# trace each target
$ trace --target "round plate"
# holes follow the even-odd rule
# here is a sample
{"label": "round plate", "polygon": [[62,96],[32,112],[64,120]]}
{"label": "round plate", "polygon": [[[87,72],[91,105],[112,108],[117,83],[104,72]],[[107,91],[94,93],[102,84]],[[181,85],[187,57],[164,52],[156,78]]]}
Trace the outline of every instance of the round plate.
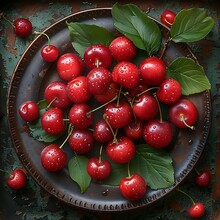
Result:
{"label": "round plate", "polygon": [[[160,190],[148,190],[145,198],[139,202],[132,202],[128,201],[121,196],[118,187],[92,183],[84,194],[81,193],[78,186],[69,176],[67,168],[57,173],[48,173],[41,165],[40,158],[40,154],[44,144],[35,140],[26,132],[24,122],[20,117],[17,110],[21,103],[28,100],[33,100],[37,101],[42,99],[42,92],[47,84],[55,79],[57,75],[55,63],[49,64],[43,61],[40,54],[40,49],[46,44],[47,40],[44,35],[40,35],[31,44],[21,58],[13,74],[9,90],[7,106],[9,125],[10,131],[15,149],[24,166],[29,173],[38,184],[55,197],[75,207],[96,211],[110,212],[136,210],[149,205],[163,197],[181,183],[190,172],[198,160],[204,148],[209,131],[211,113],[210,94],[208,91],[188,97],[196,104],[199,112],[199,118],[196,125],[197,129],[193,131],[187,129],[179,131],[176,142],[173,147],[169,152],[172,158],[175,172],[175,183],[173,187]],[[115,31],[113,25],[113,21],[111,17],[111,8],[103,8],[84,11],[69,16],[54,24],[45,31],[51,38],[51,43],[55,45],[59,48],[61,54],[66,52],[73,51],[66,22],[79,22],[101,26],[113,31]],[[179,56],[187,56],[196,59],[186,44],[179,44],[171,43],[168,48],[163,59],[167,64]],[[167,38],[168,30],[158,22],[163,34],[163,42]]]}

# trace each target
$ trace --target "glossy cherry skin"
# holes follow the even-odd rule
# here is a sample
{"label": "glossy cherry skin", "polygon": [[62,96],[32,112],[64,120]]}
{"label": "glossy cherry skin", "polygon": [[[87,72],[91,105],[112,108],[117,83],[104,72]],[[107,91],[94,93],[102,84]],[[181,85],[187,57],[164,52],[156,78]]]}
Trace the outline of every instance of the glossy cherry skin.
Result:
{"label": "glossy cherry skin", "polygon": [[133,141],[127,137],[123,136],[122,136],[117,139],[117,142],[113,142],[111,141],[107,144],[106,149],[106,153],[111,160],[117,163],[122,164],[127,163],[134,157],[136,150],[135,146]]}
{"label": "glossy cherry skin", "polygon": [[191,218],[195,218],[197,219],[202,217],[203,215],[204,217],[205,212],[205,208],[203,204],[201,202],[197,202],[188,209],[188,214]]}
{"label": "glossy cherry skin", "polygon": [[51,105],[54,107],[57,107],[61,109],[65,109],[71,106],[72,105],[72,101],[69,98],[66,91],[66,84],[62,82],[58,81],[56,81],[49,83],[49,84],[46,88],[44,92],[44,96],[48,104],[49,103],[53,102],[52,103]]}
{"label": "glossy cherry skin", "polygon": [[126,177],[121,180],[119,186],[120,191],[123,196],[127,199],[132,201],[137,200],[139,200],[143,198],[146,192],[147,186],[145,179],[140,175],[138,174],[133,174],[129,177]]}
{"label": "glossy cherry skin", "polygon": [[179,82],[176,80],[172,78],[168,78],[164,80],[160,86],[156,94],[159,100],[163,103],[168,104],[172,104],[178,101],[180,98],[182,94],[182,88]]}
{"label": "glossy cherry skin", "polygon": [[27,177],[24,171],[18,168],[14,169],[6,180],[6,183],[11,189],[15,190],[19,190],[24,188],[27,184]]}
{"label": "glossy cherry skin", "polygon": [[134,64],[128,61],[122,61],[115,65],[115,66],[112,71],[112,73],[113,81],[121,85],[125,88],[128,89],[132,89],[138,86],[140,79],[140,75],[138,67]]}
{"label": "glossy cherry skin", "polygon": [[41,55],[44,61],[45,60],[47,62],[52,62],[56,61],[57,57],[58,59],[59,53],[58,48],[56,46],[52,45],[46,45],[42,47],[41,51]]}
{"label": "glossy cherry skin", "polygon": [[202,171],[195,176],[195,181],[198,186],[205,187],[209,185],[211,180],[211,175],[210,170],[206,169]]}
{"label": "glossy cherry skin", "polygon": [[112,76],[111,72],[107,69],[103,67],[99,67],[97,68],[93,68],[87,75],[87,82],[89,90],[93,95],[99,95],[107,92],[109,87],[112,82]]}
{"label": "glossy cherry skin", "polygon": [[93,178],[97,180],[103,180],[107,178],[110,174],[112,170],[112,168],[111,163],[107,160],[100,160],[99,158],[93,157],[94,158],[90,158],[87,163],[87,171],[89,175]]}
{"label": "glossy cherry skin", "polygon": [[143,136],[143,132],[144,122],[139,120],[133,120],[127,125],[129,126],[124,127],[124,131],[126,136],[131,139],[133,140],[137,140],[142,138]]}
{"label": "glossy cherry skin", "polygon": [[87,153],[93,148],[94,144],[94,140],[92,132],[88,130],[84,129],[74,129],[68,140],[68,142],[71,148],[78,154],[83,154]]}
{"label": "glossy cherry skin", "polygon": [[166,66],[163,60],[155,56],[153,56],[145,59],[141,62],[139,66],[140,74],[144,82],[145,83],[150,86],[157,86],[161,84],[165,79],[166,73]]}
{"label": "glossy cherry skin", "polygon": [[132,109],[130,105],[126,102],[122,102],[118,104],[114,102],[112,102],[105,106],[104,111],[104,116],[108,121],[111,127],[114,128],[121,128],[127,126],[130,122],[132,118]]}
{"label": "glossy cherry skin", "polygon": [[171,27],[175,19],[176,15],[177,14],[170,10],[166,10],[164,11],[163,11],[160,17],[161,22],[168,27]]}
{"label": "glossy cherry skin", "polygon": [[157,115],[159,111],[158,105],[156,100],[152,95],[146,94],[142,94],[140,97],[136,98],[133,104],[133,111],[136,117],[140,120],[150,120],[154,119]]}
{"label": "glossy cherry skin", "polygon": [[15,18],[14,24],[14,28],[16,36],[23,38],[25,38],[32,34],[32,24],[28,19],[24,18],[17,18],[16,20]]}
{"label": "glossy cherry skin", "polygon": [[78,128],[83,129],[88,127],[92,124],[94,117],[92,112],[89,112],[92,110],[90,106],[88,104],[84,103],[80,104],[74,104],[71,108],[69,112],[69,119],[72,124]]}
{"label": "glossy cherry skin", "polygon": [[[170,119],[171,121],[176,127],[181,128],[186,128],[195,124],[198,118],[198,112],[197,108],[193,102],[189,100],[185,99],[180,99],[180,100],[170,106],[169,113]],[[185,124],[184,122],[185,120]]]}
{"label": "glossy cherry skin", "polygon": [[111,52],[112,56],[115,60],[119,62],[122,61],[131,61],[135,56],[137,52],[137,49],[133,42],[126,37],[124,36],[121,36],[117,37],[110,43],[109,48]]}
{"label": "glossy cherry skin", "polygon": [[21,118],[27,122],[31,122],[35,120],[39,117],[40,112],[39,107],[37,103],[33,101],[27,101],[23,103],[19,106],[18,111]]}
{"label": "glossy cherry skin", "polygon": [[61,170],[66,166],[67,162],[67,154],[58,146],[60,145],[55,144],[51,144],[47,146],[42,150],[41,155],[40,157],[42,166],[48,171],[51,172],[55,172]]}
{"label": "glossy cherry skin", "polygon": [[109,127],[109,126],[105,120],[100,120],[98,121],[97,121],[94,127],[93,136],[96,141],[100,143],[104,143],[108,142],[113,139],[113,135]]}
{"label": "glossy cherry skin", "polygon": [[87,80],[88,79],[84,76],[79,76],[77,77],[69,82],[68,82],[66,90],[67,92],[67,94],[70,100],[75,103],[84,103],[88,101],[92,96],[92,95],[89,90]]}
{"label": "glossy cherry skin", "polygon": [[108,69],[111,66],[112,60],[111,52],[110,52],[109,48],[104,45],[100,44],[95,44],[97,45],[92,45],[87,48],[84,53],[84,61],[87,67],[87,68],[91,69],[99,67],[103,67]]}
{"label": "glossy cherry skin", "polygon": [[162,122],[158,120],[150,120],[152,121],[148,121],[144,126],[143,137],[146,142],[147,143],[151,146],[155,148],[163,148],[169,145],[173,138],[172,127],[171,123],[170,123],[166,121],[162,121]]}
{"label": "glossy cherry skin", "polygon": [[63,111],[60,109],[56,107],[52,108],[51,108],[45,112],[43,114],[41,118],[41,123],[42,129],[46,131],[49,134],[58,134],[62,133],[65,129],[65,123],[63,119],[64,117]]}
{"label": "glossy cherry skin", "polygon": [[84,65],[83,63],[77,55],[72,53],[65,53],[58,58],[57,63],[57,72],[60,78],[65,81],[68,82],[74,79],[78,76],[82,74],[84,70]]}

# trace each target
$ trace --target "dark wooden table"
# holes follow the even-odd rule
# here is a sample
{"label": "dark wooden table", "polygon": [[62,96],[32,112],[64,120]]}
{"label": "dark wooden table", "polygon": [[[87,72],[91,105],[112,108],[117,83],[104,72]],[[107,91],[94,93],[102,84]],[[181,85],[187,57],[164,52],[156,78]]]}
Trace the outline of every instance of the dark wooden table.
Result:
{"label": "dark wooden table", "polygon": [[[193,51],[205,69],[207,75],[212,85],[211,93],[212,97],[212,125],[210,133],[205,149],[201,158],[196,167],[197,171],[206,168],[210,168],[212,175],[211,185],[203,189],[194,183],[195,172],[193,171],[184,182],[181,187],[192,195],[197,200],[203,202],[206,208],[206,213],[203,219],[211,219],[215,220],[220,219],[220,149],[219,141],[220,132],[220,109],[220,61],[219,57],[220,51],[220,29],[219,25],[220,13],[220,3],[216,1],[158,1],[148,0],[150,1],[118,1],[122,3],[134,3],[144,10],[150,9],[150,15],[158,20],[161,13],[164,9],[169,9],[177,12],[183,8],[198,7],[205,7],[216,22],[213,30],[208,37],[196,43],[190,45]],[[157,203],[145,212],[131,214],[127,215],[118,213],[113,215],[99,215],[99,213],[93,213],[75,209],[64,204],[40,188],[32,178],[28,175],[28,184],[25,190],[21,192],[14,192],[7,187],[5,183],[7,177],[4,173],[0,172],[0,193],[1,197],[0,208],[0,220],[37,219],[45,220],[48,219],[54,220],[83,219],[118,219],[122,217],[128,219],[147,219],[151,220],[160,219],[166,220],[167,219],[189,219],[186,213],[186,211],[190,204],[188,198],[181,196],[178,192],[174,192]],[[16,65],[25,50],[33,39],[33,36],[25,40],[16,38],[12,28],[6,21],[2,20],[0,23],[0,98],[1,102],[0,137],[0,168],[6,170],[10,170],[16,167],[23,167],[14,150],[8,129],[6,106],[7,93],[10,80]],[[30,19],[33,24],[35,30],[41,31],[68,15],[86,9],[102,7],[111,7],[116,1],[84,1],[56,0],[52,1],[42,0],[15,0],[1,2],[1,10],[6,16],[12,20],[18,17],[26,17]]]}

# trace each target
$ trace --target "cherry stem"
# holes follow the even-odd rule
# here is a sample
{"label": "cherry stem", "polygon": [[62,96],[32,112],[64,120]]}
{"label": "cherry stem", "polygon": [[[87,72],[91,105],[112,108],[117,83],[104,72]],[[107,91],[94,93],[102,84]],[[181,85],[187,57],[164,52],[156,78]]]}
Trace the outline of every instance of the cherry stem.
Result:
{"label": "cherry stem", "polygon": [[0,171],[5,173],[9,175],[11,175],[10,172],[7,171],[0,168]]}
{"label": "cherry stem", "polygon": [[98,106],[98,107],[87,112],[87,115],[89,115],[89,114],[98,110],[102,108],[113,101],[117,99],[117,94],[115,97],[102,105]]}
{"label": "cherry stem", "polygon": [[193,126],[188,125],[186,122],[183,114],[180,115],[181,119],[181,120],[184,124],[184,125],[192,130],[195,130],[195,127]]}
{"label": "cherry stem", "polygon": [[50,108],[53,103],[57,98],[55,97],[48,105],[47,104],[46,111]]}
{"label": "cherry stem", "polygon": [[168,45],[171,40],[171,37],[169,37],[166,41],[164,45],[164,47],[162,51],[159,59],[162,59],[164,55]]}
{"label": "cherry stem", "polygon": [[9,24],[15,28],[15,27],[12,21],[5,17],[3,13],[0,13],[0,18],[2,18],[8,22]]}
{"label": "cherry stem", "polygon": [[130,166],[130,162],[128,162],[128,177],[131,177]]}
{"label": "cherry stem", "polygon": [[60,145],[60,149],[63,147],[68,140],[70,136],[71,135],[73,130],[73,126],[71,125],[69,125],[68,134],[66,138],[62,144]]}
{"label": "cherry stem", "polygon": [[120,97],[122,90],[122,86],[120,86],[119,93],[118,94],[116,106],[118,106],[120,101]]}
{"label": "cherry stem", "polygon": [[34,34],[39,35],[43,35],[47,37],[48,43],[48,47],[50,47],[50,39],[48,35],[46,33],[42,32],[34,31]]}
{"label": "cherry stem", "polygon": [[141,95],[146,93],[152,90],[159,89],[159,87],[151,87],[141,92],[134,96],[137,97],[141,96]]}
{"label": "cherry stem", "polygon": [[194,206],[195,202],[191,196],[185,192],[181,190],[179,188],[176,190],[183,194],[187,196],[191,201]]}
{"label": "cherry stem", "polygon": [[100,60],[96,59],[95,65],[98,69],[99,65],[99,61]]}
{"label": "cherry stem", "polygon": [[103,145],[101,145],[99,153],[99,164],[102,160],[102,155]]}
{"label": "cherry stem", "polygon": [[164,122],[163,121],[162,114],[162,112],[159,101],[156,95],[156,93],[153,94],[153,95],[157,102],[158,106],[160,119],[160,123]]}

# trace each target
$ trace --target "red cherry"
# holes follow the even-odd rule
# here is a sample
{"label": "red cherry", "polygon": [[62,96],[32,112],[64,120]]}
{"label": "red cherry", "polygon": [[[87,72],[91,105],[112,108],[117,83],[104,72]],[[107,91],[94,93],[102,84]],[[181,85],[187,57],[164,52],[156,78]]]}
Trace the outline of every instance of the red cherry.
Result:
{"label": "red cherry", "polygon": [[204,216],[205,212],[205,208],[203,204],[200,202],[198,202],[194,204],[188,209],[188,215],[192,218],[202,218],[200,217]]}
{"label": "red cherry", "polygon": [[119,62],[120,61],[131,61],[135,56],[137,52],[137,49],[133,42],[126,37],[124,36],[118,36],[120,37],[116,37],[110,44],[109,48],[111,52],[112,56],[115,60]]}
{"label": "red cherry", "polygon": [[62,82],[57,81],[51,82],[46,88],[44,92],[44,96],[48,104],[50,102],[53,107],[57,107],[61,109],[63,109],[67,108],[71,106],[72,102],[69,98],[66,91],[66,84]]}
{"label": "red cherry", "polygon": [[67,94],[70,100],[75,103],[83,103],[88,101],[92,96],[92,95],[89,90],[87,80],[88,79],[84,76],[79,76],[77,77],[69,82],[68,82],[66,90],[67,90]]}
{"label": "red cherry", "polygon": [[156,100],[153,96],[148,94],[144,93],[134,101],[133,106],[133,111],[136,117],[141,120],[150,120],[154,119],[157,115],[159,110],[157,101]]}
{"label": "red cherry", "polygon": [[14,190],[19,190],[24,188],[27,184],[27,177],[23,170],[22,170],[18,168],[17,168],[13,170],[7,179],[6,182],[9,187]]}
{"label": "red cherry", "polygon": [[46,46],[42,47],[41,51],[41,55],[43,59],[47,62],[52,62],[56,61],[57,57],[58,59],[59,53],[58,48],[56,46],[52,45],[44,45]]}
{"label": "red cherry", "polygon": [[94,158],[90,158],[87,163],[87,171],[89,175],[93,178],[97,180],[102,180],[106,179],[110,175],[112,168],[111,163],[107,160],[101,160],[98,158],[92,157]]}
{"label": "red cherry", "polygon": [[163,11],[160,17],[161,22],[168,27],[171,27],[175,19],[176,15],[173,11],[169,10],[164,10],[166,11]]}
{"label": "red cherry", "polygon": [[111,52],[110,52],[109,48],[104,45],[100,44],[98,44],[90,46],[85,50],[84,55],[84,61],[86,65],[89,69],[91,69],[99,67],[103,67],[108,69],[111,66],[112,60]]}
{"label": "red cherry", "polygon": [[150,120],[152,121],[147,122],[144,126],[143,136],[145,141],[151,146],[155,148],[163,148],[169,145],[172,140],[173,135],[172,132],[172,127],[171,123],[164,121],[154,120]]}
{"label": "red cherry", "polygon": [[209,169],[206,169],[202,171],[195,176],[195,181],[198,186],[205,187],[209,185],[210,183],[211,178],[211,174]]}
{"label": "red cherry", "polygon": [[121,61],[120,63],[116,64],[117,65],[113,68],[112,73],[113,81],[120,84],[121,85],[125,88],[128,89],[132,89],[139,85],[140,78],[140,74],[137,66],[134,64],[130,62],[126,61]]}
{"label": "red cherry", "polygon": [[65,123],[63,119],[64,116],[62,110],[56,107],[52,108],[51,108],[45,112],[43,114],[41,118],[41,123],[42,129],[46,131],[47,133],[52,134],[58,134],[62,133],[65,129]]}
{"label": "red cherry", "polygon": [[155,56],[151,57],[149,57],[143,60],[140,65],[139,68],[141,76],[144,82],[145,83],[150,86],[157,86],[161,84],[165,79],[166,73],[166,66],[163,60]]}
{"label": "red cherry", "polygon": [[102,94],[107,92],[109,87],[112,82],[112,75],[110,71],[103,67],[99,67],[97,68],[93,68],[87,75],[87,82],[89,90],[92,94],[96,94],[97,95]]}
{"label": "red cherry", "polygon": [[137,140],[142,138],[143,136],[143,129],[144,125],[143,121],[137,120],[133,120],[127,125],[129,126],[124,127],[125,135],[129,138],[133,140]]}
{"label": "red cherry", "polygon": [[112,102],[105,106],[104,113],[104,115],[112,128],[121,128],[127,126],[130,122],[132,118],[132,109],[130,105],[126,102],[122,102],[118,104],[114,102]]}
{"label": "red cherry", "polygon": [[67,162],[67,154],[56,144],[50,144],[43,149],[41,153],[41,162],[43,167],[48,171],[53,172],[61,170],[66,166]]}
{"label": "red cherry", "polygon": [[123,136],[119,138],[118,137],[117,142],[112,142],[112,141],[107,144],[106,151],[107,154],[110,159],[115,162],[118,163],[122,164],[127,163],[134,157],[136,150],[135,146],[132,140],[131,140],[127,137]]}
{"label": "red cherry", "polygon": [[72,124],[78,128],[82,129],[86,128],[92,124],[93,120],[93,114],[94,113],[90,112],[92,110],[90,106],[88,104],[84,103],[80,104],[74,104],[71,108],[69,112],[69,119]]}
{"label": "red cherry", "polygon": [[[143,80],[140,80],[139,84],[134,88],[130,90],[129,91],[128,97],[129,96],[131,98],[133,98],[139,94],[145,91],[147,91],[148,88],[149,90],[149,86],[144,83]],[[147,92],[146,93],[147,95]]]}
{"label": "red cherry", "polygon": [[63,80],[68,82],[74,79],[78,76],[82,74],[84,70],[84,68],[83,64],[81,60],[76,54],[70,53],[65,53],[58,58],[57,63],[57,70],[59,77]]}
{"label": "red cherry", "polygon": [[145,179],[140,175],[138,174],[134,174],[129,177],[127,177],[123,178],[120,182],[119,187],[121,193],[126,199],[131,200],[138,200],[143,198],[146,192],[146,189],[147,187]]}
{"label": "red cherry", "polygon": [[70,146],[75,152],[79,154],[83,154],[87,153],[93,148],[94,144],[94,140],[92,132],[88,130],[84,129],[75,129],[69,137],[68,142]]}
{"label": "red cherry", "polygon": [[28,19],[24,18],[19,18],[15,19],[14,23],[14,27],[15,33],[18,37],[25,38],[29,36],[32,32],[32,24]]}
{"label": "red cherry", "polygon": [[176,80],[172,78],[166,78],[163,83],[160,85],[159,89],[156,94],[159,100],[163,103],[168,104],[172,104],[178,101],[180,98],[182,94],[182,88],[179,82]]}
{"label": "red cherry", "polygon": [[181,128],[189,128],[194,129],[193,125],[195,124],[198,118],[198,111],[196,107],[192,101],[185,99],[180,99],[180,100],[170,106],[169,113],[170,119],[171,121],[176,127]]}
{"label": "red cherry", "polygon": [[32,101],[27,101],[23,103],[19,106],[18,111],[21,118],[27,122],[31,122],[37,119],[39,116],[40,110],[39,112],[39,107],[36,102]]}

